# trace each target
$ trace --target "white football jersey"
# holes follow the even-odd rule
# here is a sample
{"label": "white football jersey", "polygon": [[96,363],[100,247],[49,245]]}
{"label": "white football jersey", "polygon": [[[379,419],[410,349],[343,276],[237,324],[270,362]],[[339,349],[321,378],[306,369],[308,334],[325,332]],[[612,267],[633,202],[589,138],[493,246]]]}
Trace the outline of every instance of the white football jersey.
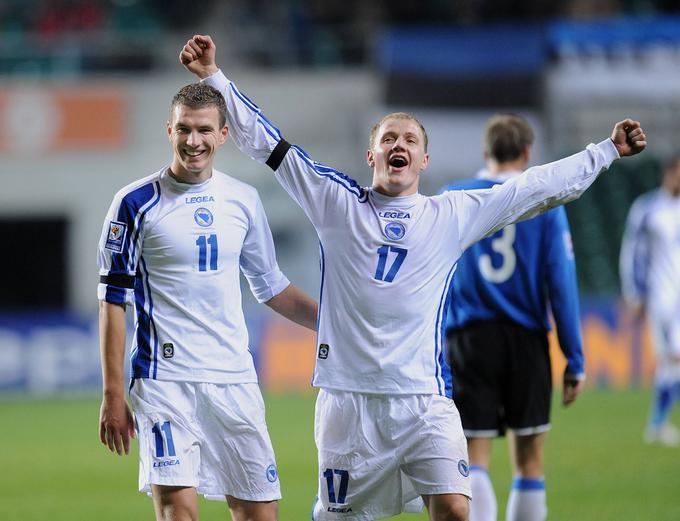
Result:
{"label": "white football jersey", "polygon": [[680,322],[680,197],[674,197],[666,190],[662,188],[643,195],[636,199],[629,213],[621,249],[620,266],[623,292],[627,299],[645,304],[650,312],[658,318],[665,318]]}
{"label": "white football jersey", "polygon": [[566,159],[532,169],[514,179],[485,190],[455,191],[432,197],[417,194],[401,197],[388,197],[359,185],[346,175],[314,161],[299,147],[289,145],[255,105],[219,72],[205,80],[224,94],[227,103],[230,134],[241,151],[273,168],[279,182],[304,211],[314,226],[320,239],[321,263],[321,287],[317,358],[312,384],[316,386],[355,392],[400,394],[433,393],[451,396],[452,384],[442,348],[447,296],[457,261],[464,249],[485,236],[515,221],[527,218],[578,197],[619,154],[610,139]]}
{"label": "white football jersey", "polygon": [[257,190],[216,170],[208,181],[198,184],[179,183],[170,176],[167,168],[125,187],[116,194],[105,220],[98,248],[99,273],[98,298],[112,303],[134,304],[136,313],[135,331],[131,349],[133,378],[215,383],[248,383],[257,381],[241,304],[239,269],[245,274],[255,298],[260,302],[267,301],[287,287],[289,283],[277,265],[271,232]]}

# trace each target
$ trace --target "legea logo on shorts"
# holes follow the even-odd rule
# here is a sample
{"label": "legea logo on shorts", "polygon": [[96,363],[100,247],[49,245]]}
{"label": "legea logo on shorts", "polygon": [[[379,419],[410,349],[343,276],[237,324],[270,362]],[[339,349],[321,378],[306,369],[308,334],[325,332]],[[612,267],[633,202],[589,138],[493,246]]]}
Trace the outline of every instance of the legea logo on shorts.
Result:
{"label": "legea logo on shorts", "polygon": [[469,477],[469,466],[467,462],[467,461],[461,459],[458,463],[458,469],[461,474],[465,477]]}
{"label": "legea logo on shorts", "polygon": [[165,467],[169,466],[178,465],[179,465],[181,460],[178,459],[174,460],[163,460],[154,462],[153,465],[154,468]]}
{"label": "legea logo on shorts", "polygon": [[266,472],[266,476],[269,482],[273,482],[272,483],[276,481],[278,475],[276,465],[272,464],[267,467]]}

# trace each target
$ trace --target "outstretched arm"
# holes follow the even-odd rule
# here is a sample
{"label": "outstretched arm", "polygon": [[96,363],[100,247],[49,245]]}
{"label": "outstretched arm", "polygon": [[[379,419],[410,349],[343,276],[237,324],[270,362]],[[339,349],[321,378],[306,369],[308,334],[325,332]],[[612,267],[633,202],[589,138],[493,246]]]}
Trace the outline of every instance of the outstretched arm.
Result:
{"label": "outstretched arm", "polygon": [[113,452],[129,454],[130,438],[135,436],[134,423],[133,417],[125,398],[124,369],[125,341],[125,307],[121,304],[114,304],[104,301],[100,301],[99,323],[100,331],[100,347],[103,383],[103,398],[100,411],[99,426],[100,441]]}
{"label": "outstretched arm", "polygon": [[645,301],[647,293],[647,282],[649,254],[648,239],[645,226],[647,209],[650,202],[650,195],[643,195],[634,202],[629,212],[626,222],[621,246],[619,262],[622,292],[624,299],[636,318],[644,318],[645,308]]}
{"label": "outstretched arm", "polygon": [[317,330],[318,303],[293,284],[290,284],[286,289],[269,300],[265,302],[267,306],[286,318],[313,331]]}
{"label": "outstretched arm", "polygon": [[646,146],[646,137],[639,122],[629,119],[616,123],[609,138],[596,145],[591,144],[582,152],[552,163],[531,168],[519,176],[487,190],[458,191],[449,193],[457,207],[460,243],[463,249],[509,224],[533,217],[552,208],[577,199],[615,159],[640,153]]}
{"label": "outstretched arm", "polygon": [[358,200],[363,202],[367,196],[366,190],[345,174],[315,161],[302,149],[285,141],[277,127],[266,117],[255,103],[237,88],[234,82],[227,78],[216,64],[216,46],[208,35],[195,35],[183,47],[178,58],[185,68],[223,94],[227,109],[227,120],[232,141],[242,153],[272,169],[277,180],[287,192],[301,207],[318,232],[329,222],[334,222],[347,215],[347,206]]}

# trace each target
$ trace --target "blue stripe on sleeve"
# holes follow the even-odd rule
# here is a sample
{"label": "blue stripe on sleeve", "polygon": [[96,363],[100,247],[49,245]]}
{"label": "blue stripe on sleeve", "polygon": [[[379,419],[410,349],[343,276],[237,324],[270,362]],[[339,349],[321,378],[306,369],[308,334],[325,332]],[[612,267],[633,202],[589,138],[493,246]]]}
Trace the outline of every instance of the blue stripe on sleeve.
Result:
{"label": "blue stripe on sleeve", "polygon": [[126,300],[126,289],[114,286],[108,285],[106,287],[105,301],[110,303],[121,304],[125,304]]}
{"label": "blue stripe on sleeve", "polygon": [[647,227],[650,214],[649,210],[653,199],[649,198],[650,199],[645,201],[644,213],[639,226],[635,231],[636,237],[634,237],[635,243],[635,247],[633,250],[632,274],[634,287],[636,292],[640,299],[645,300],[647,296],[647,280],[648,274],[649,252],[647,241]]}
{"label": "blue stripe on sleeve", "polygon": [[[134,238],[130,245],[131,250],[129,260],[134,260],[135,250],[143,225],[145,216],[149,210],[159,203],[161,194],[160,183],[157,181],[150,185],[146,185],[153,190],[152,194],[153,198],[150,197],[145,203],[139,205],[139,209],[136,213]],[[133,266],[128,266],[128,270],[132,271]],[[128,195],[126,198],[135,193],[136,191]],[[140,204],[143,200],[141,197],[139,200]]]}
{"label": "blue stripe on sleeve", "polygon": [[[320,288],[318,308],[317,327],[317,336],[316,349],[318,349],[319,341],[319,327],[321,315],[323,296],[324,283],[325,269],[325,255],[323,245],[320,240],[319,244],[320,250]],[[313,384],[314,377],[316,373],[316,364],[315,366],[311,384]]]}
{"label": "blue stripe on sleeve", "polygon": [[[452,282],[456,264],[454,263],[447,276],[444,290],[440,298],[440,300],[435,327],[435,377],[437,381],[438,393],[452,399],[453,394],[452,375],[444,352],[442,339],[444,336],[444,332],[446,324],[445,317],[445,313],[449,306],[450,296],[450,287]],[[444,393],[442,393],[441,380],[444,382]]]}
{"label": "blue stripe on sleeve", "polygon": [[249,109],[257,114],[258,121],[270,136],[277,140],[281,139],[281,134],[279,130],[262,114],[261,109],[244,94],[240,92],[234,84],[230,82],[230,87],[232,91]]}
{"label": "blue stripe on sleeve", "polygon": [[158,336],[153,319],[153,301],[149,281],[149,275],[144,258],[140,256],[140,262],[144,272],[144,280],[148,297],[148,310],[149,324],[150,328],[148,332],[153,333],[153,373],[152,378],[156,379],[157,375],[158,361]]}
{"label": "blue stripe on sleeve", "polygon": [[290,147],[295,150],[300,158],[318,175],[329,179],[337,183],[355,195],[361,203],[366,202],[368,198],[368,192],[353,179],[345,174],[320,163],[311,160],[307,153],[297,145]]}
{"label": "blue stripe on sleeve", "polygon": [[145,293],[143,276],[139,270],[135,280],[135,308],[137,317],[136,330],[136,339],[137,347],[132,356],[132,374],[133,378],[147,378],[150,376],[151,356],[151,333],[150,318],[145,308]]}
{"label": "blue stripe on sleeve", "polygon": [[[115,252],[111,253],[111,263],[110,274],[128,274],[135,271],[136,244],[143,225],[143,219],[147,212],[160,201],[160,186],[158,182],[152,182],[141,186],[124,196],[122,200],[116,216],[117,220],[127,225],[126,238],[120,253]],[[107,285],[105,298],[107,302],[125,303],[125,290],[111,285]]]}
{"label": "blue stripe on sleeve", "polygon": [[[355,194],[361,203],[367,201],[367,192],[353,179],[345,174],[312,160],[306,152],[296,145],[290,147],[297,151],[301,159],[320,176],[326,177],[339,184],[349,191]],[[229,83],[231,91],[243,102],[245,106],[257,115],[257,120],[268,134],[277,141],[281,139],[281,134],[278,128],[271,123],[262,113],[260,108],[236,87],[233,82]]]}

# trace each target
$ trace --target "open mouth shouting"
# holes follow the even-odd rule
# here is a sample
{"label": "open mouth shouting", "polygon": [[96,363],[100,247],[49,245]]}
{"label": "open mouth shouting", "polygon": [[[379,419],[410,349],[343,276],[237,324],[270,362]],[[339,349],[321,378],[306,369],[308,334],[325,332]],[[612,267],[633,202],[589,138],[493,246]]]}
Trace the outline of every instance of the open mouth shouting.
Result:
{"label": "open mouth shouting", "polygon": [[400,170],[408,166],[408,161],[406,157],[402,155],[394,154],[389,159],[388,163],[390,167],[395,170]]}

